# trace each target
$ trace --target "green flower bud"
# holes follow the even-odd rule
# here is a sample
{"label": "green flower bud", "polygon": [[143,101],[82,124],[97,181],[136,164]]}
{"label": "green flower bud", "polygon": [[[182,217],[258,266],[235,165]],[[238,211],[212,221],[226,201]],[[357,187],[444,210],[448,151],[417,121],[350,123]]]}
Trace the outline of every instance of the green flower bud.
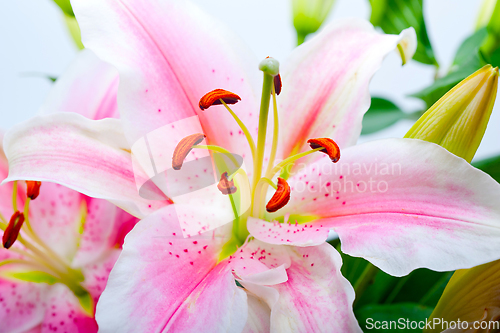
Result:
{"label": "green flower bud", "polygon": [[297,33],[298,45],[303,43],[307,35],[316,32],[320,27],[326,18],[330,11],[335,0],[292,0],[293,14],[293,23]]}
{"label": "green flower bud", "polygon": [[498,68],[494,68],[490,65],[486,65],[459,83],[434,104],[412,127],[405,136],[405,138],[413,138],[435,143],[440,145],[452,153],[470,162],[474,156],[485,132],[496,97],[498,81]]}
{"label": "green flower bud", "polygon": [[[491,322],[490,325],[494,324],[499,325],[498,319],[500,315],[500,262],[499,260],[469,269],[457,270],[452,277],[446,287],[440,299],[428,321],[433,322],[434,320],[438,321],[457,322],[458,320],[469,323],[469,328],[473,328],[473,322]],[[439,324],[430,329],[423,329],[427,333],[441,332],[444,328]],[[476,332],[490,332],[489,330],[470,330]],[[487,323],[482,323],[482,325],[487,325]],[[491,332],[496,332],[493,328]]]}
{"label": "green flower bud", "polygon": [[500,1],[496,0],[484,0],[484,1],[479,13],[476,24],[476,30],[486,27],[488,34],[486,39],[481,47],[481,50],[485,55],[490,56],[500,45]]}

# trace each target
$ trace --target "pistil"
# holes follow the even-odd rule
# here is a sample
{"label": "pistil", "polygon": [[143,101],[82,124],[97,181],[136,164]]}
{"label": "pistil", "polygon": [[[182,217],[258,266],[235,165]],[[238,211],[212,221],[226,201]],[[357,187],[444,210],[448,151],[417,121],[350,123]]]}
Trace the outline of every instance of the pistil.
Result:
{"label": "pistil", "polygon": [[261,178],[265,148],[267,128],[268,116],[271,94],[274,83],[274,77],[279,74],[279,63],[274,59],[269,57],[260,62],[259,68],[263,73],[263,84],[260,109],[258,133],[257,150],[257,156],[254,162],[254,167],[252,193],[254,194],[259,180]]}
{"label": "pistil", "polygon": [[[278,111],[276,97],[277,93],[277,87],[281,92],[281,80],[279,74],[275,78],[274,83],[272,87],[273,111],[273,123],[274,121],[273,138],[271,152],[266,172],[264,177],[271,177],[270,174],[273,166],[277,151],[279,135],[279,126]],[[277,84],[276,78],[279,79]]]}

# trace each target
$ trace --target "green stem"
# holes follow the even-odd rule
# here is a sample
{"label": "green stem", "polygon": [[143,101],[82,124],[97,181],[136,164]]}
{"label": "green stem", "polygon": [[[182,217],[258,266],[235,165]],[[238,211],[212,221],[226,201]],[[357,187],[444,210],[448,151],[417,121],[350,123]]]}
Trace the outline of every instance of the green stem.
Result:
{"label": "green stem", "polygon": [[302,45],[300,44],[304,43],[305,39],[307,35],[306,34],[298,33],[297,34],[297,46]]}
{"label": "green stem", "polygon": [[367,265],[361,275],[357,280],[355,284],[354,283],[354,288],[356,296],[353,306],[354,307],[356,303],[360,298],[369,285],[373,280],[376,274],[378,273],[379,269],[370,263],[368,261]]}
{"label": "green stem", "polygon": [[255,160],[256,156],[255,155],[255,143],[249,131],[242,121],[239,118],[231,109],[221,98],[220,100],[221,102],[226,108],[233,117],[245,135],[251,150],[252,154],[252,158]]}
{"label": "green stem", "polygon": [[258,133],[257,150],[257,156],[254,162],[253,184],[252,189],[252,194],[254,193],[255,189],[260,178],[261,178],[263,161],[265,148],[266,137],[268,117],[271,94],[271,90],[274,83],[274,77],[271,75],[264,72],[263,86],[262,93],[260,110],[259,121]]}

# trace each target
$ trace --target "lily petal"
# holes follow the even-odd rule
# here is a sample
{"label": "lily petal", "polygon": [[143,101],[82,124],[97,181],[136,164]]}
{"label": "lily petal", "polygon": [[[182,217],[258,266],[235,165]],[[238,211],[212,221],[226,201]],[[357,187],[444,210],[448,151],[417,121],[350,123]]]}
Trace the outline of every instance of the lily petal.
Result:
{"label": "lily petal", "polygon": [[96,316],[100,329],[104,332],[115,332],[160,331],[172,328],[178,331],[201,330],[209,332],[242,330],[246,321],[247,309],[245,292],[236,286],[231,271],[226,263],[217,264],[217,260],[223,244],[229,239],[223,234],[219,235],[215,231],[208,235],[186,238],[182,237],[174,206],[171,205],[155,212],[140,222],[127,236],[122,253],[111,274],[107,286],[98,303]]}
{"label": "lily petal", "polygon": [[90,119],[96,120],[106,118],[118,118],[117,99],[116,101],[119,80],[117,69],[99,59],[92,51],[84,49],[77,56],[67,69],[56,81],[49,93],[40,110],[40,114],[47,114],[57,112],[73,112],[78,113]]}
{"label": "lily petal", "polygon": [[[97,304],[98,301],[104,289],[105,289],[108,278],[111,271],[118,258],[121,251],[118,249],[109,249],[99,260],[95,260],[82,267],[82,272],[84,273],[85,279],[82,285],[90,294],[94,300],[94,304]],[[78,267],[76,263],[74,263],[74,266]]]}
{"label": "lily petal", "polygon": [[[199,115],[204,131],[211,144],[221,145],[233,152],[238,152],[250,157],[250,151],[244,135],[234,120],[222,106],[201,112],[198,105],[200,98],[208,92],[220,88],[236,93],[243,101],[231,107],[253,134],[257,134],[258,106],[255,92],[259,76],[257,66],[258,62],[233,33],[213,20],[195,6],[186,1],[150,1],[146,3],[136,0],[80,0],[71,2],[81,28],[83,44],[96,53],[100,58],[116,67],[120,74],[118,100],[121,116],[124,122],[128,140],[132,144],[154,130],[186,118]],[[251,165],[248,159],[247,166]]]}
{"label": "lily petal", "polygon": [[[7,222],[14,212],[12,205],[12,198],[13,184],[4,184],[0,186],[0,212],[6,221]],[[3,133],[0,133],[0,180],[7,178],[8,174],[8,162],[3,149],[3,137],[4,137]],[[19,201],[22,202],[22,200]]]}
{"label": "lily petal", "polygon": [[142,178],[138,170],[132,170],[132,165],[129,147],[122,132],[120,121],[116,119],[105,119],[97,121],[89,120],[78,114],[66,113],[59,113],[50,115],[35,117],[11,129],[5,136],[4,142],[6,155],[10,164],[9,177],[3,182],[21,179],[55,182],[92,197],[107,199],[137,217],[141,217],[167,204],[167,201],[151,201],[141,197],[136,186],[135,177]]}
{"label": "lily petal", "polygon": [[[104,200],[90,198],[86,197],[86,214],[79,217],[84,219],[82,232],[77,254],[71,264],[76,267],[82,267],[90,263],[97,262],[109,255],[109,251],[117,250],[123,243],[123,238],[133,227],[139,221],[135,217],[118,208],[114,205]],[[108,274],[101,274],[107,277]],[[104,288],[102,285],[101,293]]]}
{"label": "lily petal", "polygon": [[10,281],[0,278],[0,322],[2,323],[0,327],[0,332],[5,333],[19,333],[24,332],[38,325],[43,319],[46,309],[46,305],[39,301],[46,296],[48,287],[47,285],[26,282]]}
{"label": "lily petal", "polygon": [[82,310],[78,300],[74,294],[65,286],[61,284],[55,284],[51,289],[51,294],[47,301],[47,310],[41,326],[43,332],[86,332],[90,333],[97,332],[98,328],[94,319],[95,318],[90,317]]}
{"label": "lily petal", "polygon": [[387,35],[377,32],[370,23],[359,19],[340,19],[330,24],[313,38],[295,49],[283,67],[283,91],[280,97],[281,118],[294,126],[285,126],[280,138],[282,150],[281,154],[284,159],[290,155],[307,149],[308,138],[332,137],[342,149],[355,144],[360,134],[362,119],[370,104],[368,86],[372,76],[380,68],[382,61],[388,53],[396,49],[399,44],[404,45],[402,56],[410,60],[416,50],[416,36],[413,28],[406,29],[399,35]]}
{"label": "lily petal", "polygon": [[[289,179],[293,194],[290,203],[282,209],[282,214],[289,214],[290,225],[281,225],[255,220],[249,221],[249,230],[256,238],[272,243],[282,243],[302,246],[323,243],[326,239],[325,229],[333,229],[339,234],[344,252],[353,256],[363,257],[391,275],[402,276],[417,268],[424,267],[439,271],[447,271],[479,265],[499,258],[500,216],[500,185],[489,176],[437,145],[419,140],[403,139],[389,139],[367,143],[344,150],[341,161],[334,165],[327,159],[323,159],[307,167]],[[308,224],[307,232],[303,232],[303,237],[297,236],[290,242],[286,242],[286,235],[306,228]],[[310,222],[295,225],[294,220]]]}
{"label": "lily petal", "polygon": [[247,295],[248,307],[248,318],[245,326],[242,332],[245,333],[255,333],[270,332],[270,323],[271,311],[269,307],[264,301],[258,298],[251,295]]}
{"label": "lily petal", "polygon": [[271,331],[276,332],[362,332],[352,310],[352,304],[355,297],[353,288],[340,272],[342,261],[338,252],[327,243],[318,246],[301,248],[295,247],[288,247],[292,260],[291,266],[287,269],[288,281],[274,286],[279,292],[279,300],[271,310]]}
{"label": "lily petal", "polygon": [[40,188],[40,194],[37,199],[30,202],[30,222],[35,232],[46,244],[50,244],[51,249],[65,259],[71,261],[75,255],[77,250],[80,237],[79,230],[81,226],[82,205],[85,199],[83,195],[66,187],[57,184],[46,182]]}

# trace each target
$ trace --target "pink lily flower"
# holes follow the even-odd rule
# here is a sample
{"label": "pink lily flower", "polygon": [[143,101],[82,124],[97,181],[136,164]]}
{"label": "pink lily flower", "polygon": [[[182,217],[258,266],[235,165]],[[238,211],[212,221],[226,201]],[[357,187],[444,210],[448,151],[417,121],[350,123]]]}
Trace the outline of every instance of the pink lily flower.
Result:
{"label": "pink lily flower", "polygon": [[[0,187],[0,228],[4,246],[0,246],[0,332],[97,332],[98,328],[95,318],[95,305],[104,289],[110,272],[121,251],[124,237],[136,223],[137,219],[105,200],[91,198],[58,184],[44,182],[41,186],[33,182],[27,187],[21,182],[6,184]],[[43,113],[71,109],[94,119],[117,116],[116,99],[110,99],[111,94],[98,95],[103,91],[95,85],[104,86],[116,95],[117,83],[117,73],[112,67],[100,61],[88,50],[81,54],[67,73],[59,78],[42,109]],[[24,221],[18,234],[8,229],[9,219],[17,211],[24,211],[24,215],[18,212]],[[5,179],[8,173],[7,160],[0,145],[0,178]]]}
{"label": "pink lily flower", "polygon": [[221,260],[220,256],[224,246],[232,238],[230,225],[197,236],[183,238],[174,204],[157,211],[139,222],[127,236],[124,249],[110,276],[110,280],[97,306],[96,316],[101,332],[135,332],[139,331],[190,332],[259,332],[280,331],[325,332],[330,331],[355,332],[360,330],[351,308],[354,297],[354,290],[340,272],[341,258],[337,251],[328,244],[304,248],[272,245],[254,240],[246,243],[229,257]]}
{"label": "pink lily flower", "polygon": [[[360,133],[362,116],[369,106],[368,82],[386,54],[399,46],[404,61],[416,50],[413,30],[405,31],[399,36],[377,34],[365,21],[345,20],[331,25],[294,51],[283,70],[283,91],[279,98],[279,145],[259,141],[254,146],[248,136],[262,138],[267,129],[259,123],[257,62],[232,34],[187,2],[74,0],[73,7],[82,30],[84,44],[105,61],[115,66],[121,75],[118,96],[121,121],[89,121],[75,115],[56,115],[32,119],[8,133],[5,143],[10,165],[9,180],[24,179],[54,181],[89,195],[110,200],[142,220],[130,234],[98,305],[97,318],[102,331],[174,330],[235,331],[284,331],[359,330],[351,310],[353,291],[339,274],[340,262],[338,254],[324,242],[328,228],[339,233],[345,253],[364,257],[391,274],[402,275],[418,267],[446,270],[468,267],[498,258],[497,242],[485,242],[480,239],[498,240],[499,186],[491,178],[434,144],[414,140],[392,139],[353,147]],[[171,160],[180,139],[202,132],[209,144],[242,156],[252,184],[251,210],[240,215],[235,211],[236,222],[225,226],[223,217],[198,226],[195,219],[180,220],[179,207],[188,206],[193,214],[223,214],[212,203],[225,194],[207,189],[205,200],[192,202],[170,197],[166,190],[162,200],[149,200],[137,194],[137,184],[145,184],[152,175],[133,146],[156,131],[193,117],[200,122],[171,130],[169,136],[161,136],[164,159]],[[279,170],[273,173],[273,161],[295,156],[306,149],[308,139],[332,137],[343,152],[341,157],[338,174],[326,156],[304,154],[304,168],[297,163],[287,184],[291,186],[291,201],[282,196],[275,213],[265,213],[263,202],[274,193],[255,190],[263,172],[271,183]],[[232,107],[237,119],[220,106],[200,111],[199,99],[213,89],[226,89],[242,98]],[[352,191],[331,190],[342,178],[352,182]],[[361,191],[356,188],[374,181],[376,191]],[[188,238],[182,223],[198,228]],[[256,249],[272,254],[255,260]],[[244,181],[236,179],[236,188],[243,193]],[[202,156],[197,148],[186,160]],[[312,293],[304,291],[317,286],[327,286]],[[269,103],[271,84],[263,95]],[[162,198],[160,183],[153,193]],[[321,304],[311,312],[304,310],[315,304]],[[248,229],[257,240],[247,239]],[[265,161],[272,166],[267,170],[262,167]],[[133,168],[133,159],[142,169]]]}

